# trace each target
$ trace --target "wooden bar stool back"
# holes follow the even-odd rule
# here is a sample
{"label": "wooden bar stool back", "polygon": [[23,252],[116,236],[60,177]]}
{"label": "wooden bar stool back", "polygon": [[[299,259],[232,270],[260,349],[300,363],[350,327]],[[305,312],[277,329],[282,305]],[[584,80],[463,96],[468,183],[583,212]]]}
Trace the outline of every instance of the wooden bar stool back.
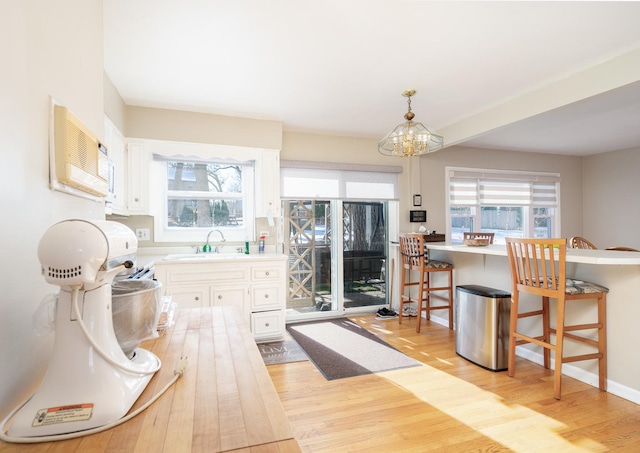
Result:
{"label": "wooden bar stool back", "polygon": [[[423,235],[416,233],[399,234],[402,265],[401,270],[400,291],[399,324],[403,319],[403,309],[405,304],[416,303],[417,307],[417,320],[416,331],[420,332],[422,312],[426,312],[426,319],[430,320],[431,311],[448,309],[449,328],[453,330],[453,282],[452,277],[453,265],[443,261],[429,259]],[[447,286],[432,286],[432,273],[447,273]],[[446,304],[436,305],[431,303],[431,298],[446,302]],[[417,276],[417,281],[411,281],[412,273]]]}
{"label": "wooden bar stool back", "polygon": [[[606,295],[608,289],[595,283],[566,279],[566,238],[554,239],[525,239],[505,238],[512,277],[512,301],[510,325],[510,337],[508,361],[508,376],[513,377],[515,373],[515,350],[517,345],[532,343],[543,347],[544,368],[550,369],[550,352],[554,351],[554,398],[561,399],[561,380],[563,363],[594,359],[598,359],[599,388],[606,391],[607,367],[606,334]],[[587,299],[597,299],[598,318],[596,323],[572,325],[565,325],[565,302],[574,300],[583,301]],[[518,331],[518,320],[533,316],[542,316],[542,335],[536,337]],[[564,357],[563,348],[565,338],[590,345],[598,350],[593,353]],[[541,296],[543,306],[539,309],[523,312],[519,312],[519,301],[521,292]],[[549,299],[557,299],[557,316],[555,329],[550,326]],[[584,330],[596,330],[598,339],[592,339],[572,332]],[[550,340],[553,334],[555,341]]]}
{"label": "wooden bar stool back", "polygon": [[597,247],[592,243],[583,237],[575,236],[570,239],[570,244],[571,248],[580,249],[597,249]]}

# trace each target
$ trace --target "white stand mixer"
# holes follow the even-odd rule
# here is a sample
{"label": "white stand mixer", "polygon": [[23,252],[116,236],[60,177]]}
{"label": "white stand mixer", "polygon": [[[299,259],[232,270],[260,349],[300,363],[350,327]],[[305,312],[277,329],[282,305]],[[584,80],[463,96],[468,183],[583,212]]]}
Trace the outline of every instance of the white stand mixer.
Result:
{"label": "white stand mixer", "polygon": [[126,415],[161,365],[157,355],[137,347],[131,360],[126,357],[116,338],[113,325],[111,283],[116,275],[134,264],[137,250],[137,239],[129,228],[116,222],[103,221],[67,220],[54,225],[45,232],[39,244],[38,254],[46,282],[61,286],[56,311],[54,348],[45,377],[34,395],[16,414],[7,433],[11,436],[22,437],[48,436],[81,431],[112,424]]}

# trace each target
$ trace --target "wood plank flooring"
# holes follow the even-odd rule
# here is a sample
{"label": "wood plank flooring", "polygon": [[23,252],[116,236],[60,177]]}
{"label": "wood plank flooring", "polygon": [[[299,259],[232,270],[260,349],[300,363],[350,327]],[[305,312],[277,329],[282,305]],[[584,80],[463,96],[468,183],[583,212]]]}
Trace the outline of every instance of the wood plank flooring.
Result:
{"label": "wood plank flooring", "polygon": [[425,364],[425,366],[339,380],[327,381],[310,361],[267,366],[299,444],[303,452],[600,452],[608,451],[640,452],[640,406],[565,376],[561,402],[553,398],[552,372],[519,357],[515,377],[510,379],[505,372],[491,372],[472,364],[455,353],[454,332],[440,325],[423,321],[420,335],[415,332],[415,318],[405,319],[400,326],[397,320],[377,320],[374,314],[350,317],[395,347]]}

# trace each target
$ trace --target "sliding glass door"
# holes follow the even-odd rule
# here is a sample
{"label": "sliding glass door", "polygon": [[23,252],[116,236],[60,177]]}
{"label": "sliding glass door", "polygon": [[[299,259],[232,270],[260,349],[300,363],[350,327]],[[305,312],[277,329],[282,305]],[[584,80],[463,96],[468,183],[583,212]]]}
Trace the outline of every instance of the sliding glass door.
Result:
{"label": "sliding glass door", "polygon": [[342,207],[342,221],[344,228],[342,249],[343,289],[344,309],[386,305],[387,301],[386,291],[387,235],[385,208],[385,202],[343,202]]}
{"label": "sliding glass door", "polygon": [[287,306],[287,320],[314,318],[350,311],[375,311],[378,307],[388,303],[386,279],[387,272],[387,202],[378,201],[308,200],[287,200],[282,203],[285,215],[286,247],[289,258],[289,296]]}

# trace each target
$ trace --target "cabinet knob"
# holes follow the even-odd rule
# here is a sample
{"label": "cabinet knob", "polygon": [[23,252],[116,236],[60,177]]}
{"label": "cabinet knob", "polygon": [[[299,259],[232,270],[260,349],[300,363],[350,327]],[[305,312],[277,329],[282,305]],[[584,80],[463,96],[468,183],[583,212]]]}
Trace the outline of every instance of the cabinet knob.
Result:
{"label": "cabinet knob", "polygon": [[134,198],[134,201],[137,202],[139,201],[139,198],[135,197],[137,198]]}
{"label": "cabinet knob", "polygon": [[269,327],[270,325],[270,323],[266,322],[265,325],[265,327]]}
{"label": "cabinet knob", "polygon": [[270,298],[269,297],[269,294],[265,294],[264,297],[266,299]]}
{"label": "cabinet knob", "polygon": [[222,295],[218,295],[217,297],[218,299],[222,299]]}
{"label": "cabinet knob", "polygon": [[269,276],[269,271],[266,271],[265,274],[267,276]]}
{"label": "cabinet knob", "polygon": [[196,295],[195,300],[198,301],[199,299],[198,295],[197,297]]}

